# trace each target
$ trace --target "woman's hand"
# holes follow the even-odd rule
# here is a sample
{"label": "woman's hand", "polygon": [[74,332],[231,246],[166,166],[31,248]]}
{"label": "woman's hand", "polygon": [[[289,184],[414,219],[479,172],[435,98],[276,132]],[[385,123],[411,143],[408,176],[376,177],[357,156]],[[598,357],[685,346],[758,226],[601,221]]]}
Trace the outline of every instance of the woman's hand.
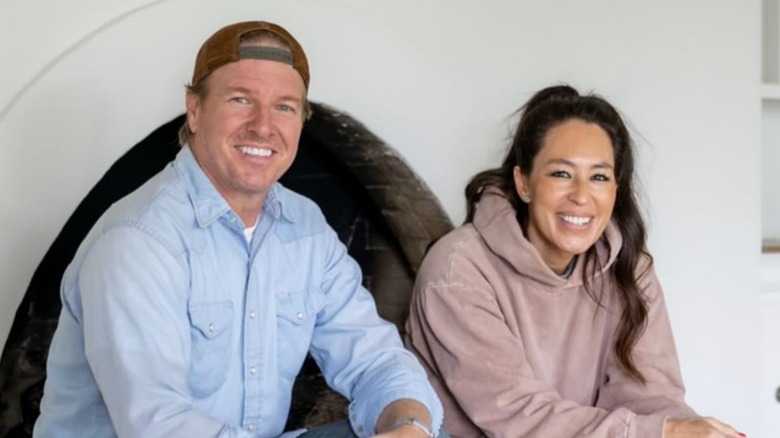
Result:
{"label": "woman's hand", "polygon": [[747,436],[737,431],[732,427],[713,418],[709,417],[696,417],[694,418],[682,419],[678,420],[668,419],[665,424],[664,431],[664,438],[741,438]]}

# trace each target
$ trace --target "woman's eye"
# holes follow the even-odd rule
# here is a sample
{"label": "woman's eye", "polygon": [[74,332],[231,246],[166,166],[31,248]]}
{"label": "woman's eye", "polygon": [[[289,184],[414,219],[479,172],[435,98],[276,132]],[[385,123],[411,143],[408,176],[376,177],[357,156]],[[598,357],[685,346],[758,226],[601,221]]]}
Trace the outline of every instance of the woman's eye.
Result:
{"label": "woman's eye", "polygon": [[570,176],[569,172],[563,171],[554,171],[549,174],[553,177],[560,178],[569,178]]}
{"label": "woman's eye", "polygon": [[606,182],[610,181],[611,178],[608,176],[604,174],[597,174],[592,177],[593,180],[601,182]]}

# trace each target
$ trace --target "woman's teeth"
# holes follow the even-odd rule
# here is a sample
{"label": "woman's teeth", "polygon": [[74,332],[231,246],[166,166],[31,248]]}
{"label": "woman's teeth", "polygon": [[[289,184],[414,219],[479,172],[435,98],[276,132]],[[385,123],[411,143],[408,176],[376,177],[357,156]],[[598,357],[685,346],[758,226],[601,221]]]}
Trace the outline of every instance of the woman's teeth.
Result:
{"label": "woman's teeth", "polygon": [[591,218],[589,217],[584,217],[570,216],[562,215],[561,218],[566,222],[571,224],[580,226],[588,224],[591,220]]}

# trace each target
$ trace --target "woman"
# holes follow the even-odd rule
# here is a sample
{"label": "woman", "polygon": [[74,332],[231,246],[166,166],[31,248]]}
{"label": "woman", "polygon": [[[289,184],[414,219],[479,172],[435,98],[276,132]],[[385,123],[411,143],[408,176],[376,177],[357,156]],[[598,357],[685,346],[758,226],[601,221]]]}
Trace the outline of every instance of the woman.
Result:
{"label": "woman", "polygon": [[538,91],[526,104],[509,151],[501,167],[476,174],[466,188],[467,214],[465,224],[435,243],[418,272],[405,341],[423,363],[445,407],[445,427],[454,437],[493,436],[562,438],[575,437],[737,437],[743,435],[718,420],[700,417],[683,402],[684,391],[664,299],[645,245],[645,228],[633,193],[633,144],[619,113],[606,101],[595,95],[582,96],[569,86],[555,86]]}

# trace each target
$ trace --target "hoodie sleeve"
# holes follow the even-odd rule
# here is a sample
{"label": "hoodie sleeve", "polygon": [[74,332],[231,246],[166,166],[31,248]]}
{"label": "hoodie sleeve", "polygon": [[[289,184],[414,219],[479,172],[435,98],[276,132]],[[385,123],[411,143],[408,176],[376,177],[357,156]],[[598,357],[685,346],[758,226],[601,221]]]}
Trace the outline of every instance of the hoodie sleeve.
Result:
{"label": "hoodie sleeve", "polygon": [[600,388],[597,406],[610,410],[620,407],[625,407],[638,414],[655,414],[673,418],[686,418],[698,416],[684,401],[684,387],[679,366],[678,357],[666,308],[664,296],[655,272],[651,266],[644,275],[640,277],[640,286],[647,300],[648,310],[647,326],[638,341],[632,353],[636,366],[646,379],[644,385],[631,378],[616,361],[614,355],[610,355],[607,365],[607,383]]}

